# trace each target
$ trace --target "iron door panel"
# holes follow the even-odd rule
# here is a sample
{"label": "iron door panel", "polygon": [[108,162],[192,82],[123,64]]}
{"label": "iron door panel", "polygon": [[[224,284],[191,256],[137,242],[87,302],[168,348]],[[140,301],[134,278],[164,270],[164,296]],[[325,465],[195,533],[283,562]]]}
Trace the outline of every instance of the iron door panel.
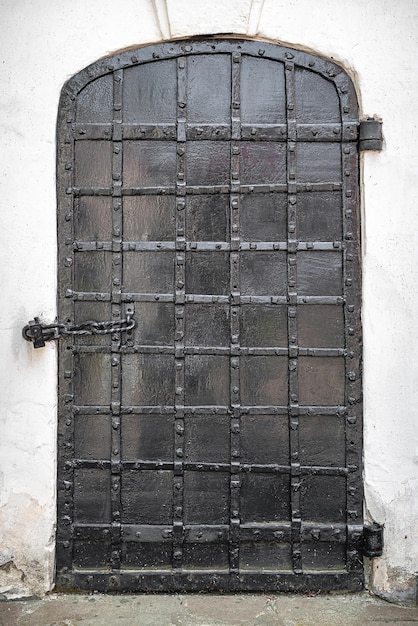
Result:
{"label": "iron door panel", "polygon": [[136,591],[149,590],[295,590],[358,589],[362,587],[361,364],[357,102],[352,82],[340,67],[303,52],[259,42],[214,40],[178,42],[132,50],[94,64],[69,81],[63,89],[58,122],[59,317],[78,323],[92,319],[121,319],[134,310],[135,329],[113,335],[66,337],[60,348],[57,588],[65,589]]}

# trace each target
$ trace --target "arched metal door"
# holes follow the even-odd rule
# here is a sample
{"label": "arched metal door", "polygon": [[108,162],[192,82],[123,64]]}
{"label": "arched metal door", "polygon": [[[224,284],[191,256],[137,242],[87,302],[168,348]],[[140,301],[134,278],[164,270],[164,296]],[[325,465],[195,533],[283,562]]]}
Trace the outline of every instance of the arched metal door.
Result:
{"label": "arched metal door", "polygon": [[260,42],[215,40],[167,43],[131,51],[97,62],[70,80],[63,89],[58,124],[59,265],[59,318],[78,324],[91,320],[136,320],[134,331],[67,337],[60,346],[57,588],[63,589],[129,590],[282,590],[357,589],[362,586],[361,377],[359,218],[357,145],[358,113],[353,84],[340,67],[306,53]]}

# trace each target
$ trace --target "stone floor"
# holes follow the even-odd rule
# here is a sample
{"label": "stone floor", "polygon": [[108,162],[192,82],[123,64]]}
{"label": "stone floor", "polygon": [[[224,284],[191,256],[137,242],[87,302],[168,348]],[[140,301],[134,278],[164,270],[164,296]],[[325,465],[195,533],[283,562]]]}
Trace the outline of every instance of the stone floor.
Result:
{"label": "stone floor", "polygon": [[284,594],[280,595],[258,594],[234,595],[213,595],[195,594],[173,595],[106,595],[96,594],[88,595],[52,594],[43,599],[29,599],[0,602],[0,626],[364,626],[368,624],[375,626],[418,626],[418,608],[397,606],[386,602],[364,592],[359,594],[310,596]]}

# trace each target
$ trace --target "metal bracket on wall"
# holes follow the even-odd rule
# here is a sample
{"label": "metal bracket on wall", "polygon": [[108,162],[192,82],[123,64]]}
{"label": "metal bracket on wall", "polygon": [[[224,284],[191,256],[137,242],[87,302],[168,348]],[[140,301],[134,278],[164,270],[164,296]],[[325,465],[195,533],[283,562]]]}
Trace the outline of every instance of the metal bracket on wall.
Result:
{"label": "metal bracket on wall", "polygon": [[384,542],[383,539],[383,526],[377,523],[374,523],[369,525],[365,525],[363,529],[363,555],[370,558],[377,557],[382,555]]}
{"label": "metal bracket on wall", "polygon": [[367,150],[381,151],[383,146],[382,123],[374,118],[369,118],[360,122],[359,137],[359,147],[360,151]]}

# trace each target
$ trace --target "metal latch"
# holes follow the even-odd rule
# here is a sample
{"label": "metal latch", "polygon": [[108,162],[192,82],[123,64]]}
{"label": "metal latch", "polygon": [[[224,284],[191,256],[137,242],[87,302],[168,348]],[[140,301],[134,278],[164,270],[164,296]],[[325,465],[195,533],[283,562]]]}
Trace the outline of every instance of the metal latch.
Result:
{"label": "metal latch", "polygon": [[383,538],[383,526],[377,523],[374,523],[369,525],[365,525],[363,528],[363,552],[364,556],[371,558],[381,556],[383,551],[383,547],[384,543]]}
{"label": "metal latch", "polygon": [[378,121],[373,118],[368,118],[368,119],[360,122],[359,137],[359,150],[374,150],[378,151],[382,150],[383,145],[382,122]]}
{"label": "metal latch", "polygon": [[23,328],[22,333],[25,340],[33,342],[34,348],[44,347],[46,341],[57,340],[61,337],[73,335],[79,336],[88,335],[99,335],[120,333],[131,330],[136,326],[136,322],[133,318],[133,305],[126,306],[126,317],[120,320],[100,321],[89,320],[78,324],[62,323],[58,322],[51,324],[43,324],[37,316],[32,320]]}

